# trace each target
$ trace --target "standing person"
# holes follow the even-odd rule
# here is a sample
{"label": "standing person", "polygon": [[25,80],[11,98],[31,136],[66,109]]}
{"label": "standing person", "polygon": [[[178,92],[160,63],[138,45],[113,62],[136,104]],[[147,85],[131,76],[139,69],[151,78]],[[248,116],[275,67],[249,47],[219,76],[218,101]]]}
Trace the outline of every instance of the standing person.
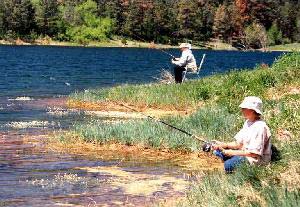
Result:
{"label": "standing person", "polygon": [[243,162],[247,162],[251,164],[258,164],[256,165],[266,164],[270,162],[272,153],[271,148],[271,141],[270,139],[271,135],[270,130],[266,123],[261,119],[262,111],[262,102],[260,98],[253,96],[249,96],[251,97],[246,97],[240,105],[241,110],[243,115],[246,120],[242,128],[235,136],[235,141],[228,143],[223,143],[219,142],[212,146],[213,152],[216,156],[220,157],[224,161],[224,168],[226,172],[231,172],[238,166]]}
{"label": "standing person", "polygon": [[191,48],[191,44],[187,43],[181,43],[179,47],[182,52],[182,54],[180,58],[174,58],[173,57],[172,62],[175,66],[174,68],[175,80],[176,83],[182,83],[183,79],[183,73],[187,70],[195,71],[197,70],[197,66],[196,61],[193,54],[192,53]]}

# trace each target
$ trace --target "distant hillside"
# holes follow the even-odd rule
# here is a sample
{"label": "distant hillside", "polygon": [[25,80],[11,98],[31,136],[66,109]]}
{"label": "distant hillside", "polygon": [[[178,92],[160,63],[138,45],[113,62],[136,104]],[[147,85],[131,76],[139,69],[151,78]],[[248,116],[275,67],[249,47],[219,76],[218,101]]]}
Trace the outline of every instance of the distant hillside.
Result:
{"label": "distant hillside", "polygon": [[13,40],[20,38],[27,41],[48,37],[54,40],[74,42],[85,45],[91,41],[106,41],[115,36],[120,37],[125,45],[127,40],[151,41],[164,44],[176,44],[181,41],[190,41],[196,45],[201,45],[213,38],[231,44],[239,49],[264,48],[271,45],[286,44],[300,41],[300,2],[291,0],[285,1],[278,0],[270,1],[238,0],[192,0],[188,1],[184,0],[104,0],[100,1],[84,0],[12,0],[1,0],[0,5],[0,39]]}

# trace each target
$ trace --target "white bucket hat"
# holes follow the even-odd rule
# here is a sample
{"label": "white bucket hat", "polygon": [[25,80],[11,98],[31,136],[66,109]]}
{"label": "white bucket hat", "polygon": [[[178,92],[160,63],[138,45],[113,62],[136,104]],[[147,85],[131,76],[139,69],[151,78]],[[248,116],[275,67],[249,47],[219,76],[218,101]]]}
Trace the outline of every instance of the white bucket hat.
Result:
{"label": "white bucket hat", "polygon": [[260,98],[253,96],[248,96],[250,97],[245,97],[245,98],[241,104],[239,106],[240,108],[244,108],[253,110],[259,114],[262,115],[262,106],[263,108],[262,100]]}
{"label": "white bucket hat", "polygon": [[179,46],[179,48],[186,48],[191,49],[192,48],[191,44],[187,43],[181,43]]}

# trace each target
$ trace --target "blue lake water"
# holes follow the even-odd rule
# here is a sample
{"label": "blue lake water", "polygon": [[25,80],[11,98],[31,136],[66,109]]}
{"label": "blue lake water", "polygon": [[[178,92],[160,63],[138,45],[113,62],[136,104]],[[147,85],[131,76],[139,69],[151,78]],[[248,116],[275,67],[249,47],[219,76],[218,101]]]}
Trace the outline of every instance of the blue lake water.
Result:
{"label": "blue lake water", "polygon": [[[12,98],[21,96],[38,97],[49,97],[68,94],[76,90],[99,87],[107,87],[119,84],[128,83],[145,83],[155,81],[154,77],[159,77],[160,72],[163,68],[172,71],[172,67],[169,56],[158,50],[152,49],[124,48],[93,48],[71,47],[52,47],[30,46],[0,46],[0,72],[2,77],[0,80],[0,97],[7,97]],[[220,51],[198,50],[193,50],[194,54],[199,62],[204,52],[207,56],[200,74],[202,76],[224,72],[233,69],[252,68],[257,65],[263,63],[270,64],[282,53],[278,52],[266,53],[254,52]],[[180,56],[180,51],[172,49],[167,51],[177,56]]]}

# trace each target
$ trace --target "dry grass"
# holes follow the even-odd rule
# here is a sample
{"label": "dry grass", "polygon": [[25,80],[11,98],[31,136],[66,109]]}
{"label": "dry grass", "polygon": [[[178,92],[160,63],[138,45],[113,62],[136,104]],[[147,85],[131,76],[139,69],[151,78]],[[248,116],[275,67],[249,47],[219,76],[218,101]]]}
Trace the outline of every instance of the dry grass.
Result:
{"label": "dry grass", "polygon": [[284,85],[281,87],[276,87],[270,88],[267,92],[267,97],[271,100],[279,100],[288,95],[295,95],[300,94],[300,84],[298,83],[296,84],[292,84]]}
{"label": "dry grass", "polygon": [[292,161],[287,165],[289,166],[286,171],[283,172],[279,174],[279,176],[280,184],[284,186],[286,185],[289,190],[294,190],[298,188],[299,190],[300,186],[300,161]]}
{"label": "dry grass", "polygon": [[[120,103],[109,101],[90,102],[74,100],[71,99],[67,101],[68,107],[72,109],[77,109],[86,111],[87,113],[96,115],[103,116],[107,113],[107,117],[113,116],[114,117],[120,117],[120,118],[129,116],[129,118],[141,118],[145,116],[128,108],[131,108],[135,110],[143,113],[150,116],[159,117],[171,116],[184,115],[189,115],[193,113],[196,109],[195,107],[188,107],[183,110],[177,110],[172,107],[170,108],[166,107],[162,108],[158,108],[150,107],[146,105],[134,105],[125,104],[121,102]],[[201,102],[197,107],[202,106]]]}
{"label": "dry grass", "polygon": [[159,78],[155,78],[160,82],[158,83],[165,84],[171,84],[175,83],[175,79],[171,72],[167,70],[163,69],[162,70],[160,74],[160,77]]}

